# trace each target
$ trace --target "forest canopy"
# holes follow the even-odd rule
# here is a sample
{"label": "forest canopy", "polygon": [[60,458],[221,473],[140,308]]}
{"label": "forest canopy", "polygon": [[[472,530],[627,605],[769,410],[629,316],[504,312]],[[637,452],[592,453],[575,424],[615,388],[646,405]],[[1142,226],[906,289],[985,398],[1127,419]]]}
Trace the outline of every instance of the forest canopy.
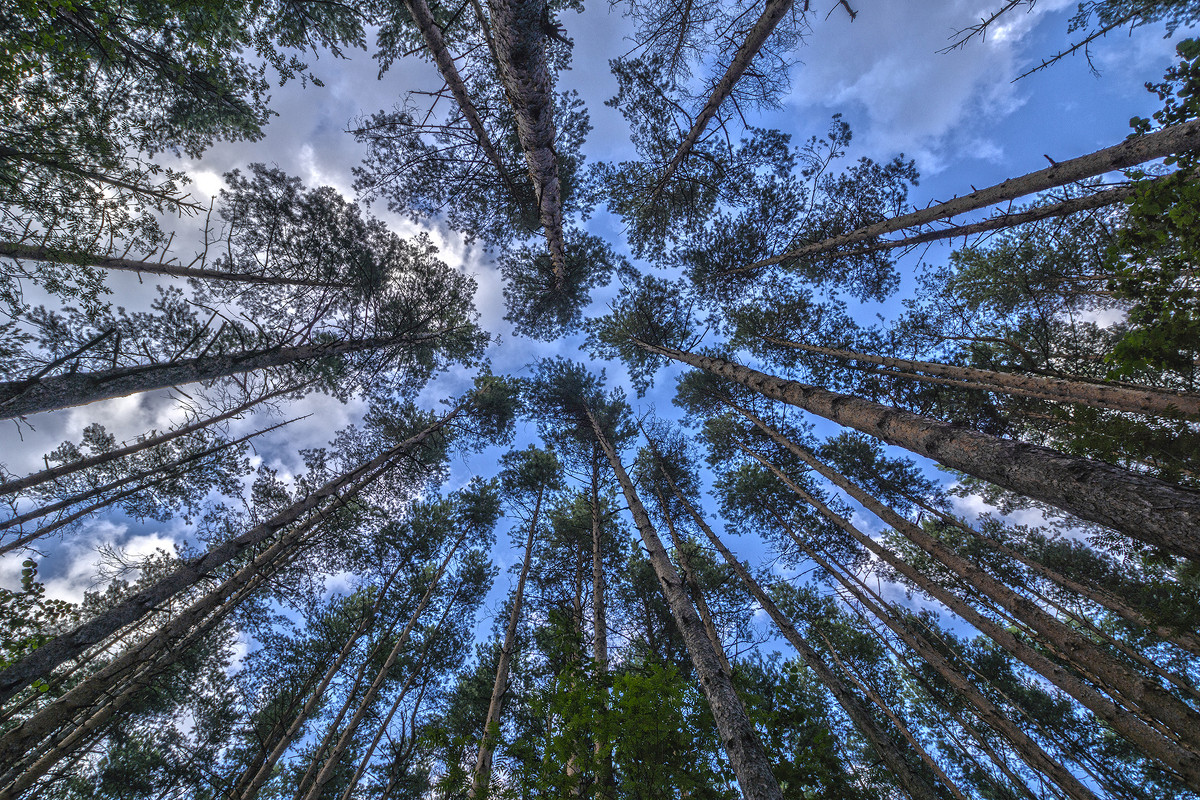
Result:
{"label": "forest canopy", "polygon": [[[290,800],[509,799],[1183,800],[1200,796],[1200,45],[1200,5],[1189,0],[954,3],[922,10],[861,1],[636,0],[586,5],[580,0],[161,2],[157,0],[0,1],[0,422],[0,799]],[[899,43],[922,25],[939,25],[940,48]]]}

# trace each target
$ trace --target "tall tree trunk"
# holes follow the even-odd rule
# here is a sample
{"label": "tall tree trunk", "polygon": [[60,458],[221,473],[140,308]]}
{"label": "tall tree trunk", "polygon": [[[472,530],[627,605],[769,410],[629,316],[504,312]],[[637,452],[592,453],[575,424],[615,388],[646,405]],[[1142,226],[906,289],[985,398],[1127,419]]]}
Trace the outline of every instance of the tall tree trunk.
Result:
{"label": "tall tree trunk", "polygon": [[306,721],[321,702],[330,684],[352,653],[359,639],[376,620],[378,614],[384,603],[389,588],[403,567],[403,562],[392,572],[379,590],[374,602],[351,633],[315,688],[299,711],[291,720],[284,734],[262,763],[251,775],[248,769],[247,774],[226,796],[226,800],[251,800],[256,797],[263,784],[268,780],[275,766],[290,746]]}
{"label": "tall tree trunk", "polygon": [[[1038,206],[1024,211],[1001,213],[978,222],[955,226],[949,226],[890,240],[879,240],[847,250],[830,252],[829,258],[846,259],[891,249],[913,247],[920,244],[961,237],[965,238],[988,232],[1017,226],[1043,220],[1106,207],[1120,203],[1137,193],[1148,183],[1156,183],[1163,178],[1153,178],[1143,182],[1132,183],[1045,205]],[[737,267],[722,271],[723,275],[735,274],[753,270],[766,265],[757,263],[750,265]]]}
{"label": "tall tree trunk", "polygon": [[[593,655],[597,680],[601,686],[607,687],[608,657],[608,631],[606,607],[606,584],[603,560],[603,532],[601,524],[600,485],[600,452],[598,446],[593,443],[590,454],[590,500],[593,587],[592,594],[593,620]],[[594,745],[596,769],[597,796],[604,800],[613,796],[614,780],[611,743],[602,735],[598,735]],[[607,694],[603,703],[607,709]]]}
{"label": "tall tree trunk", "polygon": [[546,61],[541,18],[546,6],[544,0],[488,0],[499,75],[516,118],[518,134],[538,201],[540,218],[554,271],[556,290],[563,291],[566,281],[566,255],[559,165],[554,146],[556,135],[551,77]]}
{"label": "tall tree trunk", "polygon": [[789,380],[778,378],[717,357],[703,356],[636,341],[643,348],[741,384],[769,398],[795,406],[932,459],[941,464],[1065,510],[1081,518],[1113,528],[1137,540],[1190,559],[1200,560],[1200,539],[1194,532],[1200,530],[1200,494],[1142,474],[1035,445],[1007,440],[854,397]]}
{"label": "tall tree trunk", "polygon": [[497,171],[499,177],[514,198],[519,195],[498,152],[484,127],[478,112],[457,69],[454,58],[450,53],[426,0],[405,0],[405,5],[425,41],[429,52],[474,135],[481,150]]}
{"label": "tall tree trunk", "polygon": [[497,668],[470,792],[470,800],[485,800],[490,782],[492,763],[495,747],[499,737],[499,728],[503,697],[506,693],[510,668],[521,612],[525,584],[530,567],[535,534],[544,492],[542,488],[538,493],[528,530],[524,558],[515,591],[513,602],[497,664]]}
{"label": "tall tree trunk", "polygon": [[971,211],[1150,161],[1200,146],[1200,120],[1193,120],[1130,139],[1090,154],[1066,161],[1054,163],[1051,167],[1007,180],[948,201],[874,223],[844,234],[797,247],[789,251],[745,266],[746,270],[756,269],[802,256],[832,251],[840,247]]}
{"label": "tall tree trunk", "polygon": [[[936,599],[1058,688],[1079,702],[1140,750],[1175,772],[1190,788],[1200,786],[1200,759],[1187,745],[1195,736],[1195,731],[1172,731],[1185,741],[1182,745],[1155,727],[1153,718],[1148,723],[1119,707],[1111,700],[1050,659],[1011,631],[984,615],[963,599],[917,570],[890,550],[880,545],[798,485],[778,469],[753,451],[744,448],[747,453],[757,458],[795,494],[922,590]],[[778,524],[813,561],[824,567],[827,563],[779,516],[768,510]],[[1188,710],[1187,714],[1195,719],[1196,713]]]}
{"label": "tall tree trunk", "polygon": [[61,634],[0,672],[0,704],[37,678],[46,677],[58,666],[126,626],[134,623],[178,594],[192,587],[237,556],[304,518],[319,520],[384,474],[396,460],[426,442],[468,407],[464,402],[426,428],[382,454],[318,488],[267,520],[229,541],[211,548],[206,554],[186,563],[169,575],[71,631]]}
{"label": "tall tree trunk", "polygon": [[723,672],[718,658],[683,584],[636,493],[636,489],[595,417],[587,409],[587,416],[597,440],[618,480],[676,623],[685,641],[688,651],[715,720],[723,746],[736,776],[743,795],[748,800],[781,800],[782,794],[773,774],[765,752],[728,675]]}
{"label": "tall tree trunk", "polygon": [[664,469],[662,473],[672,492],[688,512],[695,524],[703,531],[710,542],[737,575],[746,589],[772,620],[777,628],[831,693],[855,726],[868,741],[907,794],[914,800],[933,800],[940,797],[928,780],[913,769],[892,735],[881,726],[859,697],[855,696],[819,654],[799,632],[745,567],[717,536],[711,527],[679,489]]}
{"label": "tall tree trunk", "polygon": [[232,354],[219,354],[165,363],[157,362],[94,372],[61,374],[37,379],[0,382],[0,419],[8,419],[51,410],[84,405],[101,400],[224,377],[247,372],[326,357],[409,344],[419,344],[435,340],[446,332],[380,337],[287,347],[277,347]]}
{"label": "tall tree trunk", "polygon": [[148,436],[130,445],[42,470],[24,477],[0,483],[0,496],[11,494],[88,469],[93,468],[166,443],[180,437],[196,432],[237,416],[257,405],[285,394],[299,390],[312,383],[308,381],[274,390],[222,413],[187,424],[161,434]]}
{"label": "tall tree trunk", "polygon": [[0,522],[0,532],[32,520],[58,512],[134,482],[140,481],[152,476],[179,477],[171,473],[194,462],[238,445],[287,425],[298,420],[292,419],[246,435],[234,440],[220,443],[171,462],[136,472],[121,478],[85,491],[62,500],[44,505]]}
{"label": "tall tree trunk", "polygon": [[109,270],[126,271],[175,277],[248,283],[274,286],[278,285],[329,288],[348,288],[349,284],[318,280],[249,273],[238,273],[208,268],[162,262],[155,262],[72,251],[66,252],[51,248],[0,241],[0,257],[56,264],[68,264]]}
{"label": "tall tree trunk", "polygon": [[653,204],[700,138],[709,123],[716,115],[724,101],[731,95],[737,83],[776,27],[792,9],[793,0],[767,0],[764,10],[739,48],[724,74],[715,86],[707,102],[698,115],[675,153],[659,177],[647,203]]}
{"label": "tall tree trunk", "polygon": [[[807,352],[904,370],[917,371],[966,382],[982,390],[1081,404],[1101,408],[1144,414],[1200,416],[1200,396],[1151,388],[1139,389],[1084,381],[1025,375],[916,360],[894,358],[825,347],[764,336],[766,341]],[[921,376],[896,375],[917,378]]]}

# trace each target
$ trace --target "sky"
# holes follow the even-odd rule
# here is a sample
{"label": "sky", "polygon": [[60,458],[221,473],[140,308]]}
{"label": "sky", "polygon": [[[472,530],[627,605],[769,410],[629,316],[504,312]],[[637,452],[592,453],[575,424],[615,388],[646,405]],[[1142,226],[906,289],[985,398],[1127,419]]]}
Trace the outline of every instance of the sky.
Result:
{"label": "sky", "polygon": [[[825,132],[832,114],[842,113],[856,133],[850,157],[868,156],[884,162],[901,153],[916,160],[923,178],[909,200],[920,206],[1046,166],[1046,157],[1061,161],[1119,141],[1129,132],[1128,118],[1148,115],[1157,104],[1142,84],[1161,77],[1175,46],[1156,28],[1116,32],[1092,46],[1090,61],[1078,55],[1015,82],[1014,78],[1065,46],[1072,1],[1042,0],[957,49],[942,53],[958,32],[985,16],[998,1],[856,0],[854,21],[832,2],[812,5],[818,12],[780,107],[765,112],[756,124],[790,132],[797,142]],[[200,159],[179,165],[194,178],[194,195],[206,202],[218,192],[224,172],[257,161],[279,166],[312,187],[329,184],[353,199],[352,172],[364,153],[346,130],[353,118],[395,106],[407,90],[440,85],[433,66],[409,57],[377,80],[377,65],[367,54],[356,51],[348,61],[324,57],[311,65],[326,87],[303,89],[296,80],[274,91],[272,104],[277,113],[261,141],[217,144]],[[617,88],[606,61],[629,50],[628,23],[606,3],[593,2],[583,14],[568,13],[559,21],[574,40],[573,69],[560,75],[560,88],[577,90],[586,102],[593,128],[584,151],[590,161],[634,158],[623,117],[603,103]],[[0,461],[19,475],[39,468],[42,455],[66,439],[77,440],[85,424],[98,420],[121,439],[166,426],[179,412],[168,393],[157,393],[30,417],[29,425],[0,427]],[[40,570],[50,595],[76,601],[100,580],[96,551],[101,544],[121,547],[133,558],[187,539],[190,528],[178,522],[164,524],[109,517],[96,520],[46,548]],[[451,230],[431,229],[444,261],[476,277],[480,325],[496,337],[489,352],[494,372],[519,374],[532,359],[554,355],[585,359],[579,337],[546,344],[516,337],[504,318],[502,288],[493,255],[465,245]],[[298,449],[325,445],[335,432],[362,415],[363,402],[342,403],[319,396],[305,400],[297,411],[314,415],[256,443],[256,458],[290,473],[299,468]],[[153,296],[153,283],[121,274],[110,276],[117,304],[133,307]],[[450,489],[463,484],[477,471],[486,476],[495,464],[494,453],[454,462]],[[653,408],[670,417],[673,380],[661,376],[654,392],[633,404],[640,413]],[[448,374],[424,393],[426,404],[466,387],[467,376]],[[599,209],[587,229],[618,244],[621,226]],[[0,558],[0,586],[19,586],[20,557]],[[402,234],[418,227],[376,205],[370,210]],[[230,429],[237,435],[272,423],[259,417],[237,422]],[[615,287],[594,292],[592,312],[601,314]],[[915,263],[906,262],[899,297],[910,296]],[[502,533],[495,557],[503,568],[514,558]],[[893,313],[895,305],[864,306],[859,314]],[[609,379],[625,383],[623,368],[610,364]],[[507,577],[500,576],[491,604],[507,590]],[[175,252],[190,261],[185,232]],[[532,425],[519,433],[519,446],[533,437]]]}

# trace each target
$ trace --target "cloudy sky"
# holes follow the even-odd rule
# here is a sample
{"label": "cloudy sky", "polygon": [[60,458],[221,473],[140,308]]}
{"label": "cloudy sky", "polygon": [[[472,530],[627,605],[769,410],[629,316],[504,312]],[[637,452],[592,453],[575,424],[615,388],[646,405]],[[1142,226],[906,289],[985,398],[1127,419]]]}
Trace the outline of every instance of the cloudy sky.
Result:
{"label": "cloudy sky", "polygon": [[[1091,47],[1092,61],[1079,55],[1018,81],[1013,79],[1067,44],[1067,20],[1076,4],[1070,0],[1040,0],[1031,12],[1020,11],[961,48],[941,54],[959,31],[985,16],[999,1],[856,0],[854,22],[831,2],[819,5],[811,36],[798,53],[790,91],[780,108],[766,113],[759,124],[791,132],[797,141],[824,132],[833,113],[843,113],[855,131],[853,158],[864,154],[882,160],[903,153],[916,159],[923,178],[911,201],[920,205],[1046,166],[1045,155],[1060,161],[1115,142],[1126,136],[1131,115],[1148,115],[1156,103],[1142,85],[1161,76],[1175,47],[1157,28],[1115,33]],[[321,59],[312,65],[326,87],[302,89],[296,81],[274,91],[273,106],[278,113],[261,142],[221,144],[185,167],[194,178],[196,193],[206,200],[219,191],[223,172],[253,162],[267,162],[301,177],[308,186],[331,185],[352,198],[352,170],[363,154],[346,129],[350,119],[394,106],[410,88],[435,88],[439,82],[433,67],[412,58],[396,65],[380,80],[370,55],[355,52],[350,60]],[[577,89],[586,102],[594,129],[584,150],[590,160],[617,160],[633,156],[621,115],[602,103],[616,91],[606,61],[629,50],[626,22],[604,2],[593,2],[583,15],[569,14],[560,21],[575,40],[574,69],[561,75],[562,87]],[[99,420],[120,438],[164,428],[177,413],[167,395],[121,399],[31,418],[31,426],[0,428],[0,459],[17,474],[38,468],[43,454],[65,439],[77,440],[85,424]],[[52,595],[75,600],[96,581],[96,548],[104,543],[121,545],[136,556],[188,536],[186,526],[106,519],[92,523],[48,550],[41,569]],[[516,372],[537,356],[578,354],[578,339],[542,345],[514,337],[505,321],[500,282],[491,256],[464,245],[451,231],[433,230],[445,260],[476,276],[481,324],[497,337],[491,353],[495,371]],[[287,471],[298,468],[297,449],[321,445],[363,411],[361,404],[314,398],[304,404],[315,415],[259,443],[259,457]],[[152,295],[152,287],[131,276],[112,276],[118,303],[131,306]],[[0,559],[0,585],[17,586],[21,558]],[[599,213],[588,227],[613,242],[619,238],[619,226]],[[670,412],[670,380],[640,406]],[[427,400],[460,389],[465,377],[450,375],[429,390]],[[452,483],[464,483],[476,468],[473,461],[457,462]],[[376,206],[371,210],[403,233],[415,228]],[[235,424],[238,433],[265,426],[261,418]],[[595,293],[596,308],[601,309],[609,293]],[[615,364],[608,375],[620,381],[624,372]],[[496,555],[501,564],[509,558],[504,545]],[[495,459],[480,460],[485,472]]]}

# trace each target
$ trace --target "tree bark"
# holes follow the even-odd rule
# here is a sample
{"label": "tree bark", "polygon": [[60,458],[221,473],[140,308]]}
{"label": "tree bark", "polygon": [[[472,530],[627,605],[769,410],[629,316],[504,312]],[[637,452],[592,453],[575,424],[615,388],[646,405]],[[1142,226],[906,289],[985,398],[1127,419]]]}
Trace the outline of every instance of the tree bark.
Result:
{"label": "tree bark", "polygon": [[546,62],[540,16],[545,8],[544,0],[488,0],[499,75],[516,118],[518,134],[538,200],[539,214],[553,267],[556,291],[564,289],[566,280],[566,255],[559,165],[554,146],[556,135],[552,94],[552,79]]}
{"label": "tree bark", "polygon": [[597,440],[618,480],[674,618],[687,646],[691,659],[717,725],[721,740],[746,800],[782,800],[782,794],[773,774],[765,752],[728,675],[723,672],[718,658],[681,580],[638,497],[633,484],[595,417],[588,409],[587,416]]}
{"label": "tree bark", "polygon": [[674,155],[661,174],[647,203],[653,204],[702,135],[708,124],[716,115],[724,101],[731,95],[736,85],[767,39],[792,8],[794,0],[767,0],[764,10],[738,50],[723,76],[719,81]]}
{"label": "tree bark", "polygon": [[0,496],[10,494],[84,470],[105,464],[201,430],[237,416],[255,406],[279,396],[298,390],[310,384],[311,381],[275,390],[217,415],[188,424],[162,434],[149,436],[128,446],[45,469],[27,476],[0,483]]}
{"label": "tree bark", "polygon": [[45,247],[33,246],[12,242],[0,242],[0,257],[56,264],[66,264],[110,270],[133,272],[203,280],[213,280],[256,284],[330,288],[348,288],[349,284],[325,281],[250,273],[237,273],[214,269],[161,262],[141,261],[134,259],[104,256],[92,253],[66,252]]}
{"label": "tree bark", "polygon": [[931,784],[911,767],[892,735],[881,726],[859,698],[852,693],[820,655],[797,630],[746,568],[716,535],[707,522],[683,495],[664,469],[663,475],[675,497],[682,503],[695,523],[705,534],[713,546],[738,576],[749,593],[770,617],[780,632],[828,689],[853,723],[872,746],[907,794],[914,800],[935,800],[940,797]]}
{"label": "tree bark", "polygon": [[[764,336],[771,343],[812,353],[904,370],[918,371],[966,382],[985,391],[1005,393],[1141,414],[1200,417],[1200,395],[1146,388],[1140,389],[1090,382],[1004,372],[925,361],[895,358],[825,347]],[[896,377],[919,377],[898,374]]]}
{"label": "tree bark", "polygon": [[524,558],[515,591],[514,599],[497,664],[497,668],[469,796],[473,800],[485,800],[489,788],[493,756],[498,735],[503,698],[506,692],[511,661],[515,646],[517,630],[519,624],[525,584],[530,567],[537,524],[544,493],[542,488],[537,496],[527,535]]}
{"label": "tree bark", "polygon": [[840,247],[971,211],[1125,168],[1200,146],[1200,119],[1167,127],[1158,131],[1133,138],[1084,156],[1054,164],[1048,168],[1017,177],[954,199],[868,225],[844,234],[797,247],[789,251],[745,266],[744,271],[772,265],[797,257],[832,251]]}
{"label": "tree bark", "polygon": [[740,384],[769,398],[795,406],[1005,488],[1058,507],[1083,519],[1113,528],[1137,540],[1186,558],[1200,561],[1200,494],[1145,475],[1036,445],[1011,441],[858,398],[772,376],[720,358],[698,355],[636,341],[643,348]]}
{"label": "tree bark", "polygon": [[[1118,706],[1111,700],[1050,659],[1012,632],[984,615],[963,599],[929,578],[873,540],[794,482],[775,466],[744,446],[743,451],[757,459],[794,493],[927,594],[936,599],[1058,688],[1079,702],[1140,750],[1178,774],[1181,780],[1190,787],[1200,786],[1200,758],[1187,746],[1195,736],[1194,731],[1172,731],[1184,741],[1182,745],[1156,728],[1152,718],[1149,724]],[[823,566],[827,563],[779,517],[770,512],[780,526],[810,558]],[[1199,716],[1189,710],[1184,713],[1194,719]],[[1085,667],[1084,674],[1091,672]]]}
{"label": "tree bark", "polygon": [[435,340],[446,332],[369,338],[331,343],[269,348],[233,354],[212,355],[166,363],[158,362],[93,372],[63,374],[32,380],[0,382],[0,419],[8,419],[46,411],[85,405],[96,401],[217,378],[314,359],[409,344],[418,344]]}
{"label": "tree bark", "polygon": [[206,554],[187,563],[152,586],[132,596],[73,630],[60,635],[0,672],[0,704],[37,678],[48,676],[53,669],[126,626],[137,621],[171,598],[197,584],[214,571],[274,534],[308,516],[309,520],[318,520],[384,474],[399,457],[419,446],[437,433],[465,409],[464,402],[431,425],[382,454],[320,487],[267,520],[226,543],[213,547]]}

